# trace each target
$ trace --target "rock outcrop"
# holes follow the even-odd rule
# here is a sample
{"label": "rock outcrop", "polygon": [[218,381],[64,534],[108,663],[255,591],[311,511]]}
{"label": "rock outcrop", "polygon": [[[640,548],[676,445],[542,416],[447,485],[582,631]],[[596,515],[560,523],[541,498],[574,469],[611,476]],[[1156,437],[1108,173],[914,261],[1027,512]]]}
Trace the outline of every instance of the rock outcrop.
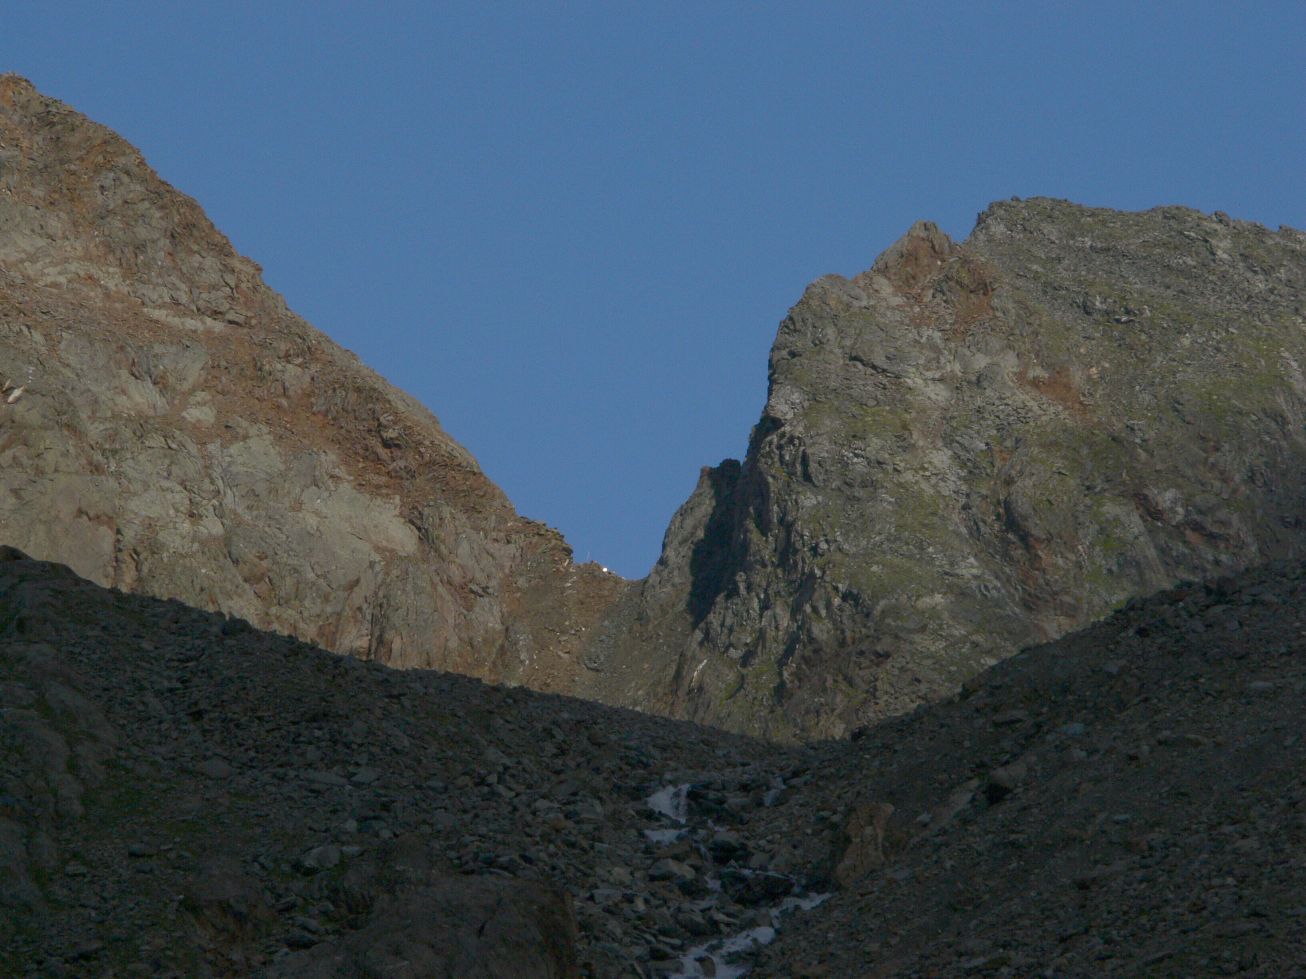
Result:
{"label": "rock outcrop", "polygon": [[970,675],[1023,647],[1083,626],[1135,595],[1302,552],[1306,488],[1306,236],[1175,207],[1126,214],[1041,199],[994,204],[962,245],[922,222],[853,280],[829,276],[811,285],[782,324],[771,355],[769,396],[745,458],[709,469],[671,524],[658,566],[619,606],[587,650],[582,692],[774,738],[832,736],[954,690]]}
{"label": "rock outcrop", "polygon": [[11,74],[0,78],[0,382],[0,538],[41,558],[63,562],[95,582],[223,612],[354,655],[399,666],[433,666],[546,689],[571,688],[583,632],[625,583],[593,566],[576,566],[560,534],[521,517],[431,414],[294,315],[190,200],[161,181],[128,143]]}

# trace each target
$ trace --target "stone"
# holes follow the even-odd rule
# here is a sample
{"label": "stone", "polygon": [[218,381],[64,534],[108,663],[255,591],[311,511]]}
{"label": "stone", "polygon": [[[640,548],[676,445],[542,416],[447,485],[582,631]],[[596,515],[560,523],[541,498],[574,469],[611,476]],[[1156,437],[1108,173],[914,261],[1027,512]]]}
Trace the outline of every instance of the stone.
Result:
{"label": "stone", "polygon": [[609,888],[597,888],[589,894],[591,902],[600,907],[608,907],[619,902],[622,898],[623,894],[620,890]]}
{"label": "stone", "polygon": [[792,877],[783,874],[766,871],[751,871],[727,867],[720,875],[721,886],[732,899],[744,905],[755,905],[769,903],[790,894],[795,889],[795,882]]}
{"label": "stone", "polygon": [[303,773],[303,778],[307,781],[316,785],[332,787],[342,787],[348,785],[348,781],[343,777],[333,772],[327,771],[309,771]]}
{"label": "stone", "polygon": [[863,803],[852,810],[844,824],[839,852],[832,875],[834,880],[840,887],[847,888],[873,870],[884,865],[884,832],[895,809],[890,803]]}
{"label": "stone", "polygon": [[1022,783],[1028,774],[1028,764],[1023,761],[1017,761],[1010,764],[993,769],[989,774],[985,785],[985,795],[990,804],[995,804],[1002,801]]}
{"label": "stone", "polygon": [[653,863],[648,872],[649,880],[668,880],[674,882],[693,879],[697,876],[696,872],[686,864],[670,858],[662,858]]}
{"label": "stone", "polygon": [[180,906],[199,932],[211,941],[219,941],[226,945],[246,945],[257,941],[275,919],[259,883],[234,857],[223,855],[205,859],[195,871],[188,875]]}
{"label": "stone", "polygon": [[227,762],[220,758],[209,758],[200,763],[196,768],[200,773],[212,779],[223,780],[230,778],[236,770]]}
{"label": "stone", "polygon": [[274,972],[285,979],[344,979],[377,975],[414,979],[424,976],[456,976],[471,979],[497,979],[504,976],[537,976],[541,979],[577,979],[580,975],[575,946],[577,925],[569,896],[541,883],[469,877],[451,877],[407,893],[399,900],[384,900],[377,905],[365,926],[353,934],[286,957]]}
{"label": "stone", "polygon": [[330,869],[338,866],[342,858],[342,852],[340,846],[333,844],[326,844],[307,851],[300,860],[301,867],[310,872]]}
{"label": "stone", "polygon": [[723,832],[715,833],[706,845],[714,863],[725,864],[735,860],[747,860],[749,855],[749,848],[737,833]]}

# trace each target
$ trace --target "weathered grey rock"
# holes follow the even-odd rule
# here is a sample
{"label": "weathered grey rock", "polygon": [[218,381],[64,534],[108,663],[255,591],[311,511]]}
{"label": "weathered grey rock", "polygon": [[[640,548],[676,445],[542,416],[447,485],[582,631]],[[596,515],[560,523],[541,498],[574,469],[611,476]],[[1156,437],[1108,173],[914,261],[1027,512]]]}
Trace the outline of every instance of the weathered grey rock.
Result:
{"label": "weathered grey rock", "polygon": [[1306,328],[1306,235],[1169,207],[1125,214],[1039,198],[993,204],[961,245],[928,223],[917,224],[861,276],[824,278],[811,285],[781,325],[771,354],[768,401],[743,459],[705,470],[694,493],[672,520],[657,567],[616,608],[587,649],[581,689],[589,695],[778,738],[833,737],[956,689],[965,678],[1022,647],[1085,625],[1136,595],[1300,552],[1306,491]]}
{"label": "weathered grey rock", "polygon": [[714,861],[721,864],[728,863],[733,860],[747,860],[749,853],[748,846],[737,833],[725,831],[715,833],[707,844],[708,850]]}
{"label": "weathered grey rock", "polygon": [[1028,763],[1021,759],[1008,765],[1000,766],[990,771],[985,787],[985,795],[990,803],[1000,802],[1013,792],[1025,779],[1028,773]]}
{"label": "weathered grey rock", "polygon": [[219,780],[229,778],[234,772],[232,766],[221,758],[211,758],[203,761],[197,766],[197,770],[202,774],[210,778]]}
{"label": "weathered grey rock", "polygon": [[307,871],[327,870],[335,867],[340,863],[342,856],[341,848],[334,844],[326,844],[307,851],[300,860],[301,867]]}
{"label": "weathered grey rock", "polygon": [[194,923],[202,942],[212,947],[229,948],[256,941],[274,918],[265,900],[262,886],[231,856],[226,854],[208,859],[189,876],[181,907]]}
{"label": "weathered grey rock", "polygon": [[671,858],[662,858],[655,862],[649,869],[648,875],[650,880],[658,881],[665,880],[675,883],[694,879],[697,875],[693,868],[682,862]]}
{"label": "weathered grey rock", "polygon": [[787,875],[765,871],[749,871],[731,868],[722,871],[720,878],[722,887],[733,900],[745,905],[755,905],[768,903],[791,893],[795,887],[795,880]]}
{"label": "weathered grey rock", "polygon": [[434,666],[556,690],[570,687],[580,635],[625,583],[593,566],[577,566],[560,534],[522,518],[426,409],[376,376],[294,314],[189,199],[160,180],[131,145],[13,75],[0,76],[0,410],[0,538],[37,557],[62,562],[96,582],[228,613],[214,641],[236,637],[244,620],[363,657],[405,667]]}
{"label": "weathered grey rock", "polygon": [[537,976],[541,979],[574,979],[580,975],[575,952],[576,926],[569,896],[539,883],[482,878],[449,877],[378,904],[365,928],[347,937],[292,956],[271,970],[269,975],[294,979],[348,979],[354,977],[391,976],[401,979],[498,979],[505,976]]}
{"label": "weathered grey rock", "polygon": [[838,853],[832,877],[839,886],[846,888],[868,873],[882,866],[884,862],[884,838],[889,819],[895,810],[890,803],[865,803],[854,808],[844,825]]}

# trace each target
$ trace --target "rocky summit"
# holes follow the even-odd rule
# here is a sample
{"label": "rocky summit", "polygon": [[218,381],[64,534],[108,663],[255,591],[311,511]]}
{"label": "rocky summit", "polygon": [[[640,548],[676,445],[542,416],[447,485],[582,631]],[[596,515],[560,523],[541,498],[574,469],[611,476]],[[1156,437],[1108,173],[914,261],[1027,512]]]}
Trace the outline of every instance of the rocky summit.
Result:
{"label": "rocky summit", "polygon": [[964,243],[920,223],[861,275],[818,280],[782,322],[771,358],[769,396],[744,458],[707,469],[668,529],[660,561],[639,583],[575,562],[560,534],[521,516],[431,414],[294,315],[190,200],[162,182],[126,142],[12,75],[0,76],[0,975],[24,977],[516,977],[683,979],[752,977],[1306,976],[1306,731],[1306,587],[1301,516],[1306,510],[1306,236],[1173,207],[1128,215],[1043,199],[993,204]]}
{"label": "rocky summit", "polygon": [[960,245],[929,223],[917,224],[864,274],[813,283],[782,324],[771,355],[769,397],[744,459],[708,469],[667,532],[663,554],[650,576],[622,599],[588,651],[581,690],[592,696],[780,739],[838,736],[956,689],[968,676],[1023,647],[1085,625],[1136,595],[1303,552],[1306,503],[1306,236],[1175,207],[1128,214],[1043,199],[994,204]]}

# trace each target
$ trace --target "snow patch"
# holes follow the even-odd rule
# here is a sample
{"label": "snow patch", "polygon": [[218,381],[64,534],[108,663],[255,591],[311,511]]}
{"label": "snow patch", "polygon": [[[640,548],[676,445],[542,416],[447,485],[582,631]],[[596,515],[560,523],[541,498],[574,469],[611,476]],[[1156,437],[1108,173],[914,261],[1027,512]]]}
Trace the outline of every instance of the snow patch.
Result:
{"label": "snow patch", "polygon": [[[726,939],[716,939],[690,949],[682,956],[681,970],[667,979],[699,979],[704,976],[719,979],[739,979],[747,974],[752,964],[736,961],[774,940],[784,916],[793,911],[808,911],[822,904],[832,895],[827,892],[788,897],[770,911],[771,925],[756,927]],[[712,967],[705,972],[702,962],[709,959]]]}
{"label": "snow patch", "polygon": [[687,831],[683,829],[669,828],[665,829],[647,829],[643,831],[645,838],[656,844],[665,846],[677,842],[686,836]]}
{"label": "snow patch", "polygon": [[[682,958],[681,967],[682,971],[673,975],[668,979],[698,979],[709,976],[719,979],[738,979],[746,974],[750,966],[729,961],[770,943],[777,933],[773,927],[759,926],[726,939],[718,939],[690,949]],[[710,960],[715,968],[705,973],[701,964],[702,960]]]}
{"label": "snow patch", "polygon": [[647,804],[650,808],[677,823],[685,823],[688,817],[688,792],[691,784],[667,785],[647,798]]}

